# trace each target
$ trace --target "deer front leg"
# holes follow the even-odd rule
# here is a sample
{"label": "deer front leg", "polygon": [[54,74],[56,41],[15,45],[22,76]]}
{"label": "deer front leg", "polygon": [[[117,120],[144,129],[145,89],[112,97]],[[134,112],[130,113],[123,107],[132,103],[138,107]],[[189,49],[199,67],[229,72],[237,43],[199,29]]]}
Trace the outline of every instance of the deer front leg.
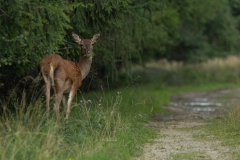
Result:
{"label": "deer front leg", "polygon": [[72,101],[76,93],[77,90],[73,85],[70,91],[68,100],[67,104],[66,113],[66,119],[68,119],[70,112]]}
{"label": "deer front leg", "polygon": [[55,91],[55,101],[54,108],[57,118],[58,120],[60,116],[59,110],[59,108],[63,95],[63,84],[65,84],[61,81],[57,81],[56,80],[54,89]]}
{"label": "deer front leg", "polygon": [[47,118],[47,120],[49,116],[50,106],[49,108],[50,98],[50,92],[51,86],[50,81],[44,74],[43,77],[45,84],[43,88],[44,93],[45,97],[46,105]]}
{"label": "deer front leg", "polygon": [[46,105],[46,109],[47,119],[49,117],[49,113],[50,109],[49,105],[50,101],[50,84],[45,84],[44,87],[44,92]]}

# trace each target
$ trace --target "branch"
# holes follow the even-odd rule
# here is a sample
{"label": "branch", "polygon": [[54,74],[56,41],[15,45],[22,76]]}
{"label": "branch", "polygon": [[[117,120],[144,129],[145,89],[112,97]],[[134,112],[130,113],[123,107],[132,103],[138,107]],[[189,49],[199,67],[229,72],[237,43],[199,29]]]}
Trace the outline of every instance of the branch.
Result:
{"label": "branch", "polygon": [[[4,13],[3,16],[4,14],[7,15],[8,17],[12,17],[5,12],[5,11],[0,8],[0,12],[1,11]],[[1,16],[2,16],[2,15],[1,14]]]}

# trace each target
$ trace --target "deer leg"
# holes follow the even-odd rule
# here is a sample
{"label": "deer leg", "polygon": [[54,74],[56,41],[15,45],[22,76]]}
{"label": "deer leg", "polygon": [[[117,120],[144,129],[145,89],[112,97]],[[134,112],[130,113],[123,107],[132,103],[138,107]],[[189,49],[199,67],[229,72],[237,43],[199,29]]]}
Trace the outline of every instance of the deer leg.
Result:
{"label": "deer leg", "polygon": [[73,85],[70,91],[68,100],[67,104],[66,115],[66,119],[68,119],[71,107],[72,101],[76,93],[76,90],[74,86]]}
{"label": "deer leg", "polygon": [[54,91],[55,89],[55,101],[54,108],[57,118],[58,120],[60,116],[59,110],[59,108],[63,95],[63,88],[64,82],[60,81],[56,81],[55,84]]}
{"label": "deer leg", "polygon": [[62,97],[62,102],[64,106],[64,111],[66,111],[67,107],[66,99],[66,95],[64,93]]}
{"label": "deer leg", "polygon": [[49,117],[50,107],[49,105],[50,101],[50,90],[51,86],[50,88],[50,83],[47,83],[46,86],[46,90],[45,94],[46,98],[46,107],[47,115],[47,119]]}
{"label": "deer leg", "polygon": [[50,81],[44,74],[43,77],[45,84],[43,89],[44,91],[46,104],[47,118],[49,117],[49,113],[50,109],[49,105],[50,101],[50,92],[51,86]]}

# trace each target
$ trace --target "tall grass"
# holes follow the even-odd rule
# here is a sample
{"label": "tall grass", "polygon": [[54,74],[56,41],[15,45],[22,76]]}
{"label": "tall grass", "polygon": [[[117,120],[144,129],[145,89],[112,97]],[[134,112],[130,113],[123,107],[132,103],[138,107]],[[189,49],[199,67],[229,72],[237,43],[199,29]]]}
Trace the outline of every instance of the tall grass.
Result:
{"label": "tall grass", "polygon": [[[61,108],[61,120],[58,122],[52,108],[49,119],[47,121],[45,110],[45,105],[40,90],[35,84],[40,83],[29,83],[29,77],[20,82],[10,93],[8,98],[0,100],[0,106],[3,110],[0,121],[0,159],[19,160],[27,159],[50,160],[99,159],[108,160],[121,159],[129,159],[135,156],[141,155],[141,146],[156,135],[156,131],[144,126],[143,122],[149,121],[152,115],[159,113],[168,113],[162,106],[168,104],[170,95],[175,94],[179,92],[203,89],[205,87],[213,89],[227,86],[231,83],[239,80],[240,57],[229,57],[226,59],[215,59],[199,64],[185,64],[177,62],[160,61],[148,63],[145,69],[135,67],[133,73],[135,77],[141,76],[141,78],[135,78],[132,84],[127,87],[99,92],[94,92],[79,94],[75,97],[72,107],[69,120],[64,120],[64,112]],[[233,126],[233,131],[239,132],[238,120],[234,118],[239,116],[232,116],[221,124],[227,124],[226,126]],[[216,82],[221,85],[211,85]],[[176,85],[182,85],[177,88]],[[139,84],[141,81],[144,85]],[[20,85],[22,89],[18,89]],[[230,113],[237,113],[237,111]]]}
{"label": "tall grass", "polygon": [[230,149],[230,153],[239,159],[240,159],[240,149],[239,145],[240,139],[239,132],[240,134],[240,108],[239,104],[235,104],[237,105],[230,107],[223,118],[219,119],[211,120],[207,127],[206,138],[213,137],[208,135],[214,135],[214,139],[217,139],[223,142],[222,146],[223,145],[225,145],[229,147]]}
{"label": "tall grass", "polygon": [[238,133],[240,132],[240,106],[238,105],[234,106],[236,107],[229,108],[229,112],[228,110],[226,117],[223,120],[224,124],[225,124],[224,126],[227,132],[228,131]]}
{"label": "tall grass", "polygon": [[153,61],[146,64],[144,68],[139,66],[133,67],[133,77],[141,76],[140,81],[143,83],[148,83],[157,82],[169,86],[176,86],[190,84],[216,83],[237,83],[240,79],[240,56],[230,56],[226,58],[218,58],[210,59],[207,61],[201,63],[191,64],[185,64],[181,62],[172,61],[170,62],[166,60]]}
{"label": "tall grass", "polygon": [[[16,87],[11,92],[9,97],[5,100],[1,100],[1,108],[3,108],[3,112],[1,116],[0,127],[0,139],[1,137],[0,146],[0,159],[38,159],[45,159],[50,157],[58,153],[57,145],[62,144],[63,138],[58,134],[56,129],[58,125],[54,125],[52,121],[46,122],[46,115],[42,108],[43,105],[40,97],[30,96],[37,92],[35,89],[30,89],[31,93],[27,94],[25,89],[22,90],[22,96],[19,95],[18,87],[21,85],[22,81],[20,81]],[[32,79],[28,77],[27,79]],[[26,101],[29,99],[29,102]]]}
{"label": "tall grass", "polygon": [[3,109],[0,122],[0,159],[16,160],[15,159],[21,160],[34,159],[44,160],[48,159],[55,160],[86,159],[127,159],[139,153],[139,144],[146,142],[150,133],[154,135],[154,132],[150,129],[138,123],[135,117],[133,117],[129,114],[128,116],[123,116],[120,111],[122,104],[122,94],[119,92],[113,92],[98,94],[92,94],[88,96],[92,99],[85,98],[85,95],[78,95],[73,104],[69,120],[65,121],[63,113],[61,109],[61,120],[57,122],[53,108],[48,120],[47,121],[45,110],[45,105],[38,87],[31,87],[27,90],[22,88],[19,92],[18,85],[6,100],[1,100],[0,104]]}

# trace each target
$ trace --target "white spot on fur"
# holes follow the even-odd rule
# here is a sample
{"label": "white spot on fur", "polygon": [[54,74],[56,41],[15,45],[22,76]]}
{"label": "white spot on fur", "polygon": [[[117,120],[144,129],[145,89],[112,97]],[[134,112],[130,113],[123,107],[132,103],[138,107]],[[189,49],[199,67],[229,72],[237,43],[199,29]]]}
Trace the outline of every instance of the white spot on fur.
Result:
{"label": "white spot on fur", "polygon": [[53,66],[50,65],[50,71],[49,75],[52,85],[53,87],[54,85],[54,71]]}

